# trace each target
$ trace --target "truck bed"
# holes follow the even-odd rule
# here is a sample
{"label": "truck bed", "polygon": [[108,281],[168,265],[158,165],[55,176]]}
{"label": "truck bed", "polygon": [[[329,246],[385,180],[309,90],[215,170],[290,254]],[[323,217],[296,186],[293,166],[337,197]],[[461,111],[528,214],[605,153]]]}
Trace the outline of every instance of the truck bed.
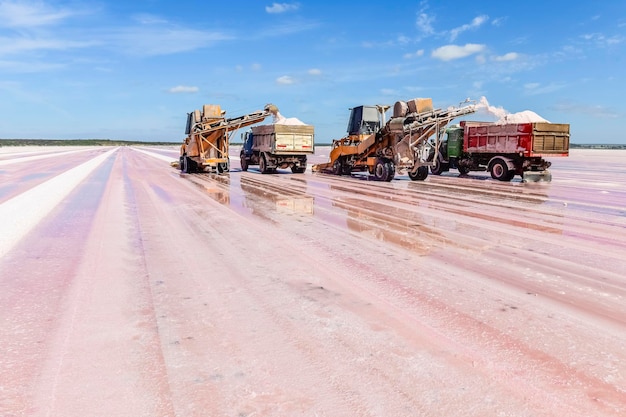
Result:
{"label": "truck bed", "polygon": [[314,151],[314,126],[310,125],[269,124],[252,127],[253,141],[253,149],[263,152],[268,152],[276,154],[312,154]]}
{"label": "truck bed", "polygon": [[551,156],[569,156],[569,124],[557,124],[544,122],[499,124],[476,122],[460,122],[464,129],[465,142],[464,143],[465,151],[469,153],[522,154],[527,157],[550,155]]}

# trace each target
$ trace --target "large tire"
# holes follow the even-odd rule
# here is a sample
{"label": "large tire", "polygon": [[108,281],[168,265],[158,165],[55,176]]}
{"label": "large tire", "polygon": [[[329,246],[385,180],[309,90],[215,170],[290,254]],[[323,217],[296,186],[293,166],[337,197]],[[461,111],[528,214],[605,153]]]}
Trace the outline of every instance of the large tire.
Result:
{"label": "large tire", "polygon": [[434,161],[434,165],[430,167],[430,172],[434,175],[441,175],[442,172],[450,170],[449,169],[449,165],[448,163],[444,163],[441,154],[439,154],[437,158]]}
{"label": "large tire", "polygon": [[306,167],[298,167],[294,165],[291,166],[292,173],[304,173],[306,169]]}
{"label": "large tire", "polygon": [[248,161],[243,152],[241,152],[240,156],[240,160],[241,170],[243,171],[247,171],[249,166]]}
{"label": "large tire", "polygon": [[389,178],[389,162],[383,159],[379,158],[374,166],[374,178],[379,181],[391,181]]}
{"label": "large tire", "polygon": [[457,168],[460,176],[464,176],[468,174],[471,171],[466,167],[462,166],[458,166]]}
{"label": "large tire", "polygon": [[219,163],[217,166],[218,173],[222,173],[229,172],[229,165],[230,165],[229,161],[225,163]]}
{"label": "large tire", "polygon": [[334,175],[342,175],[343,171],[343,165],[340,158],[338,158],[333,162],[332,171]]}
{"label": "large tire", "polygon": [[267,165],[266,160],[264,155],[260,155],[259,162],[259,169],[262,175],[267,173],[271,171],[267,168]]}
{"label": "large tire", "polygon": [[184,172],[185,166],[185,158],[184,156],[180,156],[179,159],[179,168],[181,172]]}
{"label": "large tire", "polygon": [[186,156],[183,158],[184,162],[184,167],[183,172],[188,173],[193,173],[197,172],[197,164],[190,157]]}
{"label": "large tire", "polygon": [[390,161],[390,162],[386,163],[388,164],[388,177],[387,181],[392,181],[395,176],[395,167],[394,163]]}
{"label": "large tire", "polygon": [[414,181],[419,180],[417,181],[422,181],[426,179],[429,171],[428,166],[420,166],[415,173],[409,171],[409,178]]}
{"label": "large tire", "polygon": [[[501,181],[509,181],[513,178],[510,174],[510,171],[506,162],[501,158],[496,158],[490,163],[489,170],[492,178]],[[513,173],[514,176],[514,170]]]}

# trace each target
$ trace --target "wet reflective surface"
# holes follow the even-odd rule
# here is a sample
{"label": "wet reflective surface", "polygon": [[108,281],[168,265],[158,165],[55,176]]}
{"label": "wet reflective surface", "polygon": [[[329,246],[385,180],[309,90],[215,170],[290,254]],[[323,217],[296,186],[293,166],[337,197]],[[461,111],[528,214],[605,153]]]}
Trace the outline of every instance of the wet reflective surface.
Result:
{"label": "wet reflective surface", "polygon": [[[453,172],[414,182],[404,175],[384,184],[361,176],[345,177],[280,170],[274,174],[240,170],[235,146],[228,174],[185,174],[168,165],[179,157],[176,147],[153,149],[119,148],[72,189],[56,184],[53,192],[68,194],[59,204],[51,204],[41,190],[58,176],[99,156],[103,150],[91,150],[33,160],[28,153],[0,158],[0,215],[0,222],[28,222],[29,213],[6,209],[18,198],[49,213],[19,236],[0,238],[0,344],[6,348],[0,358],[0,416],[111,416],[302,415],[306,416],[407,415],[623,416],[626,411],[626,188],[626,152],[573,150],[570,157],[553,159],[551,183],[497,182],[483,172],[460,178]],[[320,147],[309,163],[326,162],[328,150]]]}

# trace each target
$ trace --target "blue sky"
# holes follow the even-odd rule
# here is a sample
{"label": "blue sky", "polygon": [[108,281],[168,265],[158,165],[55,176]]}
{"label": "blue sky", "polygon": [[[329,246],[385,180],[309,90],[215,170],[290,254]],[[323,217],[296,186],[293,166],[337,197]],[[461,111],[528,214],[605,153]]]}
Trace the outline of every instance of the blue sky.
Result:
{"label": "blue sky", "polygon": [[[505,2],[437,1],[301,1],[297,2],[152,0],[114,1],[68,1],[0,0],[0,138],[100,138],[180,142],[184,137],[186,113],[207,104],[220,104],[231,118],[260,109],[267,103],[275,103],[284,117],[294,117],[315,126],[317,142],[328,142],[345,134],[350,108],[363,104],[389,104],[418,97],[432,97],[435,107],[448,107],[469,98],[477,100],[484,96],[490,104],[513,113],[530,109],[553,123],[570,123],[572,143],[625,143],[626,103],[626,2],[620,0],[594,2],[546,1]],[[467,117],[476,120],[491,120],[487,113]]]}

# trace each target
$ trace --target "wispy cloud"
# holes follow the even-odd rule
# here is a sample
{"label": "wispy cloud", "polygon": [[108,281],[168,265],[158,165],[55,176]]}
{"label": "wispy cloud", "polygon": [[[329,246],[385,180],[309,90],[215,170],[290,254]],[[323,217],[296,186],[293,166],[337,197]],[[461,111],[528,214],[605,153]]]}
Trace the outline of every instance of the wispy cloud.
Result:
{"label": "wispy cloud", "polygon": [[517,60],[519,58],[519,54],[514,52],[510,52],[500,56],[494,56],[492,59],[497,62],[504,62]]}
{"label": "wispy cloud", "polygon": [[102,36],[108,45],[114,49],[135,56],[157,56],[190,51],[211,46],[217,42],[232,39],[229,35],[219,32],[211,32],[173,27],[169,25],[150,25],[148,26],[128,27],[111,30]]}
{"label": "wispy cloud", "polygon": [[178,85],[180,86],[173,87],[167,90],[170,93],[176,94],[185,93],[197,93],[199,90],[199,88],[195,86],[190,86]]}
{"label": "wispy cloud", "polygon": [[563,102],[554,106],[555,110],[566,113],[572,113],[588,115],[600,119],[616,119],[624,116],[614,109],[600,105],[593,105],[585,103],[580,103],[571,101],[573,102]]}
{"label": "wispy cloud", "polygon": [[450,31],[450,41],[454,41],[461,33],[466,31],[479,28],[481,26],[489,20],[489,17],[486,15],[481,15],[473,19],[471,23],[462,25],[462,26],[455,28]]}
{"label": "wispy cloud", "polygon": [[298,10],[300,6],[299,3],[274,3],[270,6],[266,6],[265,9],[267,13],[273,14],[277,14]]}
{"label": "wispy cloud", "polygon": [[287,75],[277,78],[276,81],[277,83],[283,85],[290,85],[295,83],[295,80],[290,76],[285,76]]}
{"label": "wispy cloud", "polygon": [[415,52],[411,53],[407,53],[402,56],[406,59],[409,59],[416,58],[420,57],[424,55],[424,51],[425,50],[421,49]]}
{"label": "wispy cloud", "polygon": [[81,13],[67,8],[55,8],[42,2],[10,1],[4,1],[0,3],[0,27],[17,28],[30,28],[57,24],[71,16]]}
{"label": "wispy cloud", "polygon": [[434,50],[431,55],[434,58],[439,59],[443,61],[449,61],[457,59],[464,58],[471,55],[481,53],[486,49],[485,45],[479,44],[467,44],[463,46],[455,45],[449,45],[443,46]]}
{"label": "wispy cloud", "polygon": [[420,4],[420,8],[417,13],[416,23],[416,27],[421,37],[425,37],[433,35],[435,32],[433,25],[434,20],[435,22],[435,17],[427,13],[428,7],[427,1],[421,1]]}
{"label": "wispy cloud", "polygon": [[528,83],[524,85],[524,91],[526,95],[536,95],[552,93],[556,91],[560,90],[566,87],[566,84],[562,83],[553,83],[545,85],[538,83]]}

